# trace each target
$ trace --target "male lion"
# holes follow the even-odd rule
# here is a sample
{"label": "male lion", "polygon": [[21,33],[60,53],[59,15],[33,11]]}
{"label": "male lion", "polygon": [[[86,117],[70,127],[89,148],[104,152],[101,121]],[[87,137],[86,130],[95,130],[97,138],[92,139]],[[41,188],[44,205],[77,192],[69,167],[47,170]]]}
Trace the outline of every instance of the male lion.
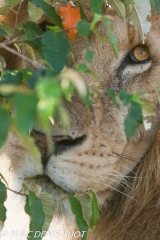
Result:
{"label": "male lion", "polygon": [[[156,113],[156,117],[150,117],[149,120],[152,124],[152,128],[146,132],[142,124],[137,130],[134,137],[128,141],[124,132],[124,121],[128,110],[117,98],[118,108],[114,107],[110,97],[106,92],[107,87],[117,91],[123,89],[131,93],[136,90],[153,92],[158,86],[160,74],[160,13],[151,17],[151,29],[144,45],[142,45],[141,39],[134,27],[125,20],[117,16],[114,12],[110,12],[114,18],[112,29],[118,40],[119,58],[116,60],[107,36],[105,27],[99,22],[98,29],[105,39],[103,43],[93,34],[88,39],[95,53],[95,57],[92,66],[100,81],[100,89],[98,97],[93,100],[90,108],[86,109],[78,95],[73,95],[72,103],[64,102],[70,116],[70,125],[66,136],[63,129],[56,123],[51,128],[52,134],[56,141],[55,146],[56,154],[44,159],[42,163],[37,163],[19,140],[15,133],[10,133],[1,152],[0,163],[0,172],[6,180],[9,188],[17,192],[21,190],[24,179],[33,179],[56,198],[61,198],[69,193],[84,192],[88,189],[93,189],[98,198],[101,216],[96,229],[88,235],[87,240],[156,240],[160,239],[160,160],[160,139],[159,130],[160,108],[156,94],[151,95]],[[2,235],[0,239],[11,239],[9,233],[13,230],[29,232],[29,217],[24,210],[26,198],[8,190],[8,197],[5,203],[7,210],[7,219],[4,224],[3,233],[8,232]],[[55,202],[55,209],[53,219],[50,226],[50,230],[71,231],[77,231],[75,219],[70,209],[69,202],[65,199]],[[71,44],[75,62],[84,62],[84,40],[78,36]],[[20,58],[17,63],[10,61],[10,53],[2,51],[8,64],[7,68],[13,69],[21,67]],[[33,131],[34,140],[39,140],[43,149],[43,130],[36,125]],[[23,2],[20,10],[19,23],[27,19],[26,7],[27,1]],[[92,16],[87,0],[80,1],[90,21]],[[84,75],[85,82],[89,87],[93,82],[92,76]],[[73,239],[75,238],[60,237],[50,238],[46,236],[42,239]],[[6,16],[6,19],[14,24],[14,15],[12,11],[12,17]],[[13,239],[18,240],[27,238],[18,235]],[[109,10],[105,5],[102,13],[107,14]]]}

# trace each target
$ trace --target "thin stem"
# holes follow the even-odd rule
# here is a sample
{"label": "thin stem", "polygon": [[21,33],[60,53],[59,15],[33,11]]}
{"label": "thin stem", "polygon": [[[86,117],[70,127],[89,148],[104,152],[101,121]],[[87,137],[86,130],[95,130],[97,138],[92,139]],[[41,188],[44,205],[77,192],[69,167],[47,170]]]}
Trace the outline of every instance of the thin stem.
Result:
{"label": "thin stem", "polygon": [[28,196],[25,194],[21,193],[22,190],[19,192],[13,190],[7,187],[6,188],[6,189],[18,195],[24,196]]}
{"label": "thin stem", "polygon": [[21,54],[15,50],[11,48],[10,48],[4,44],[2,43],[0,43],[0,48],[2,48],[10,52],[26,61],[31,64],[36,68],[43,68],[45,67],[41,64],[37,62],[32,60],[25,56],[26,55]]}
{"label": "thin stem", "polygon": [[14,27],[14,31],[13,31],[14,33],[18,22],[18,17],[21,7],[22,4],[24,0],[21,0],[20,4],[19,4],[17,13],[16,14],[16,18]]}

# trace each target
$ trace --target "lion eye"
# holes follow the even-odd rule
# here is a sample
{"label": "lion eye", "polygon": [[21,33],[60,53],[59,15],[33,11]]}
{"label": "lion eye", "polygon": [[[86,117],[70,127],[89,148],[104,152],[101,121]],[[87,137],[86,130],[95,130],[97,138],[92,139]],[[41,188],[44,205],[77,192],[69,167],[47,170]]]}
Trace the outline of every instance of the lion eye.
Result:
{"label": "lion eye", "polygon": [[149,59],[150,61],[150,53],[148,47],[144,45],[140,45],[136,46],[136,47],[132,49],[127,58],[128,61],[132,63],[143,63],[148,61]]}

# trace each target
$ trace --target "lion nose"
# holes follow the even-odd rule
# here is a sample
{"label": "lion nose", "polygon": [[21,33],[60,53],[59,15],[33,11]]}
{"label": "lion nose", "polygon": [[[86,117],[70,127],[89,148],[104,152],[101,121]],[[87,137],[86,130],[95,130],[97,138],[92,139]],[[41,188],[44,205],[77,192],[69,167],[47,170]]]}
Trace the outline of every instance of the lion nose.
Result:
{"label": "lion nose", "polygon": [[61,154],[63,152],[79,144],[84,140],[85,136],[82,136],[78,138],[74,139],[70,136],[64,135],[57,136],[53,136],[53,139],[52,139],[54,146],[54,152],[52,153],[49,152],[49,149],[47,141],[45,134],[42,133],[32,129],[31,134],[34,138],[37,146],[38,146],[39,150],[40,150],[42,162],[44,166],[47,164],[48,160],[51,155],[52,154],[56,155],[56,156]]}

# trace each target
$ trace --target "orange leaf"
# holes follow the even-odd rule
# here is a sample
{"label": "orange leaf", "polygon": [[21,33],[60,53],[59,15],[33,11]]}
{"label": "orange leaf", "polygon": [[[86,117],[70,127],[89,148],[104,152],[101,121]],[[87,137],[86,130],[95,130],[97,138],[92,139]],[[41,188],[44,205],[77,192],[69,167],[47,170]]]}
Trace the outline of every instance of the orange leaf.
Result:
{"label": "orange leaf", "polygon": [[[77,32],[76,26],[75,28],[73,27],[77,25],[78,22],[81,18],[80,12],[80,8],[77,6],[72,6],[70,2],[68,2],[66,6],[61,6],[59,10],[61,19],[63,20],[62,24],[64,28],[64,29],[68,29],[70,30],[67,30],[67,34],[70,39],[74,40],[76,36]],[[70,29],[71,27],[73,29]]]}

